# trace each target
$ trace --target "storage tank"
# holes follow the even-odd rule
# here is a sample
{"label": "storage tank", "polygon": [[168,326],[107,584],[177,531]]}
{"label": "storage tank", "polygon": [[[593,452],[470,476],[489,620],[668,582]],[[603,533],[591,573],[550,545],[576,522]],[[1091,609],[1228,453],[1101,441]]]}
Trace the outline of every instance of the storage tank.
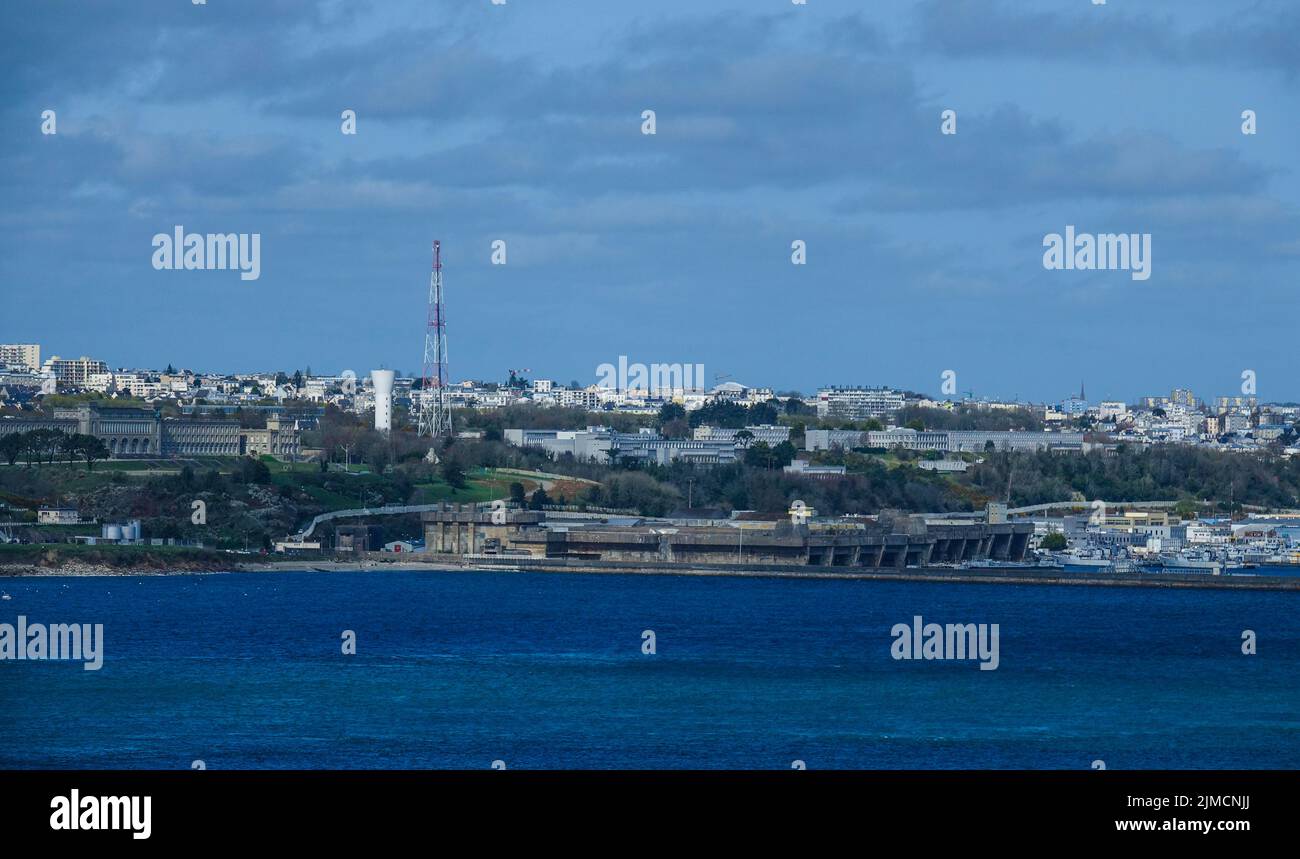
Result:
{"label": "storage tank", "polygon": [[142,536],[142,529],[140,520],[133,520],[127,524],[126,531],[123,538],[133,541],[140,541]]}
{"label": "storage tank", "polygon": [[106,524],[102,528],[102,537],[106,540],[110,540],[121,541],[123,534],[122,526]]}
{"label": "storage tank", "polygon": [[396,373],[392,370],[372,370],[371,374],[375,403],[375,430],[385,433],[389,433],[391,429],[392,413],[392,392]]}

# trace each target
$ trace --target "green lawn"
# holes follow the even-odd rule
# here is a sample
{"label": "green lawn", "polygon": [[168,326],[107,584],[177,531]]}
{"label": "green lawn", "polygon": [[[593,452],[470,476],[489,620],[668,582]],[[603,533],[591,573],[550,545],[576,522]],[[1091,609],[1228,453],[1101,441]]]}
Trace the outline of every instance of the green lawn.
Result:
{"label": "green lawn", "polygon": [[[31,476],[39,476],[48,498],[27,498],[21,490],[5,492],[5,476],[21,476],[22,465],[8,473],[0,471],[0,497],[20,507],[49,503],[69,495],[84,495],[127,478],[131,479],[175,476],[187,465],[198,478],[212,469],[230,475],[244,459],[240,457],[198,457],[186,459],[150,461],[134,460],[114,460],[98,463],[89,472],[82,463],[71,468],[64,464],[36,466]],[[398,476],[391,471],[383,475],[355,470],[347,474],[340,471],[321,472],[317,462],[288,463],[263,455],[273,485],[304,493],[324,511],[347,509],[397,502],[403,490]],[[466,476],[466,487],[457,491],[439,477],[413,485],[411,504],[424,504],[445,501],[468,503],[508,497],[510,483],[521,478],[481,468],[471,470]],[[16,490],[28,481],[10,481]],[[530,481],[522,480],[530,492],[534,487]],[[382,496],[383,502],[376,502],[376,496]]]}
{"label": "green lawn", "polygon": [[[315,501],[327,510],[350,509],[360,506],[358,496],[350,496],[328,490],[322,487],[306,485],[299,488]],[[297,486],[290,480],[282,481],[276,480],[277,484],[284,482]]]}
{"label": "green lawn", "polygon": [[[379,475],[353,472],[350,477],[336,471],[321,473],[317,464],[293,464],[268,462],[273,483],[278,486],[287,486],[303,492],[326,510],[356,509],[363,506],[363,493],[371,499],[369,503],[374,506],[373,496],[379,493],[390,499],[395,488],[393,474]],[[508,495],[509,481],[499,480],[494,483],[484,469],[476,469],[467,475],[467,486],[459,491],[440,479],[413,484],[414,492],[408,504],[424,504],[448,501],[465,503],[485,501]]]}
{"label": "green lawn", "polygon": [[[266,464],[273,474],[278,473],[317,474],[322,473],[318,462],[287,462],[279,460],[269,455],[263,455],[258,458]],[[359,470],[354,467],[354,472]]]}
{"label": "green lawn", "polygon": [[411,504],[428,504],[444,501],[466,503],[487,501],[500,497],[505,497],[508,493],[501,490],[490,483],[484,483],[469,479],[465,488],[460,490],[455,490],[443,481],[415,485],[416,492],[412,499]]}

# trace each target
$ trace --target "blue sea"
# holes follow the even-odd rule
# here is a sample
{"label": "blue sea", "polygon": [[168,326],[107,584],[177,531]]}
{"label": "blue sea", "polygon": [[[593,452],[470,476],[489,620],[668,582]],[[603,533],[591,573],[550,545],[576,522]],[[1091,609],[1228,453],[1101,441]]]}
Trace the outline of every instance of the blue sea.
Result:
{"label": "blue sea", "polygon": [[[1091,768],[1285,768],[1300,768],[1300,594],[1240,591],[487,572],[285,573],[152,577],[0,578],[0,623],[103,623],[105,662],[98,672],[72,662],[0,661],[0,768],[189,768],[199,759],[209,768],[489,768],[694,768],[887,768]],[[920,615],[926,622],[999,624],[999,668],[980,671],[976,661],[894,660],[890,628]],[[1258,654],[1242,655],[1242,630],[1256,632]],[[344,630],[356,633],[356,655],[341,653]],[[643,653],[643,632],[654,632],[655,654]]]}

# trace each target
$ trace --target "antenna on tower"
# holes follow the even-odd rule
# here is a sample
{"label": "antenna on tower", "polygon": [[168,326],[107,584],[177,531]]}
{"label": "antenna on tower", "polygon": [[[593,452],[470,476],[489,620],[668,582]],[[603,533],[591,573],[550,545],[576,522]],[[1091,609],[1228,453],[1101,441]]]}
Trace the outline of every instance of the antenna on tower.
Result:
{"label": "antenna on tower", "polygon": [[450,406],[445,389],[448,381],[447,366],[447,350],[440,255],[440,241],[435,240],[433,246],[433,265],[429,289],[427,322],[425,335],[420,409],[418,424],[418,435],[436,438],[450,435],[452,430]]}

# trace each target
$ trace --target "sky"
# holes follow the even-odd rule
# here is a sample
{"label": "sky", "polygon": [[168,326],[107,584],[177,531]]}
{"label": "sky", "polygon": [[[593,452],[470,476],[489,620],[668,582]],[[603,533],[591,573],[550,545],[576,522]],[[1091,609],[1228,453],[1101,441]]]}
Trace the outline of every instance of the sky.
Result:
{"label": "sky", "polygon": [[[1239,394],[1243,370],[1253,370],[1263,400],[1300,400],[1295,358],[1300,260],[1300,4],[1289,0],[807,0],[621,0],[347,0],[97,0],[0,3],[0,342],[40,342],[44,355],[94,356],[114,367],[186,367],[207,372],[421,370],[432,240],[442,241],[451,378],[504,379],[513,367],[532,377],[593,384],[603,362],[703,364],[708,378],[807,392],[832,384],[890,385],[939,396],[945,371],[974,396],[1057,402],[1085,385],[1088,399],[1134,399],[1188,386],[1201,397]],[[1070,225],[1080,233],[1151,234],[1150,279],[1119,270],[1046,270],[1043,238]],[[155,270],[153,236],[186,232],[260,234],[260,277],[215,270]],[[941,133],[943,111],[956,111],[956,134]],[[342,111],[356,111],[355,135],[342,133]],[[1255,111],[1256,134],[1242,134],[1242,111]],[[806,263],[792,263],[792,242],[805,242]],[[655,111],[655,134],[643,134],[643,111]],[[506,264],[492,264],[496,240],[505,241]]]}

